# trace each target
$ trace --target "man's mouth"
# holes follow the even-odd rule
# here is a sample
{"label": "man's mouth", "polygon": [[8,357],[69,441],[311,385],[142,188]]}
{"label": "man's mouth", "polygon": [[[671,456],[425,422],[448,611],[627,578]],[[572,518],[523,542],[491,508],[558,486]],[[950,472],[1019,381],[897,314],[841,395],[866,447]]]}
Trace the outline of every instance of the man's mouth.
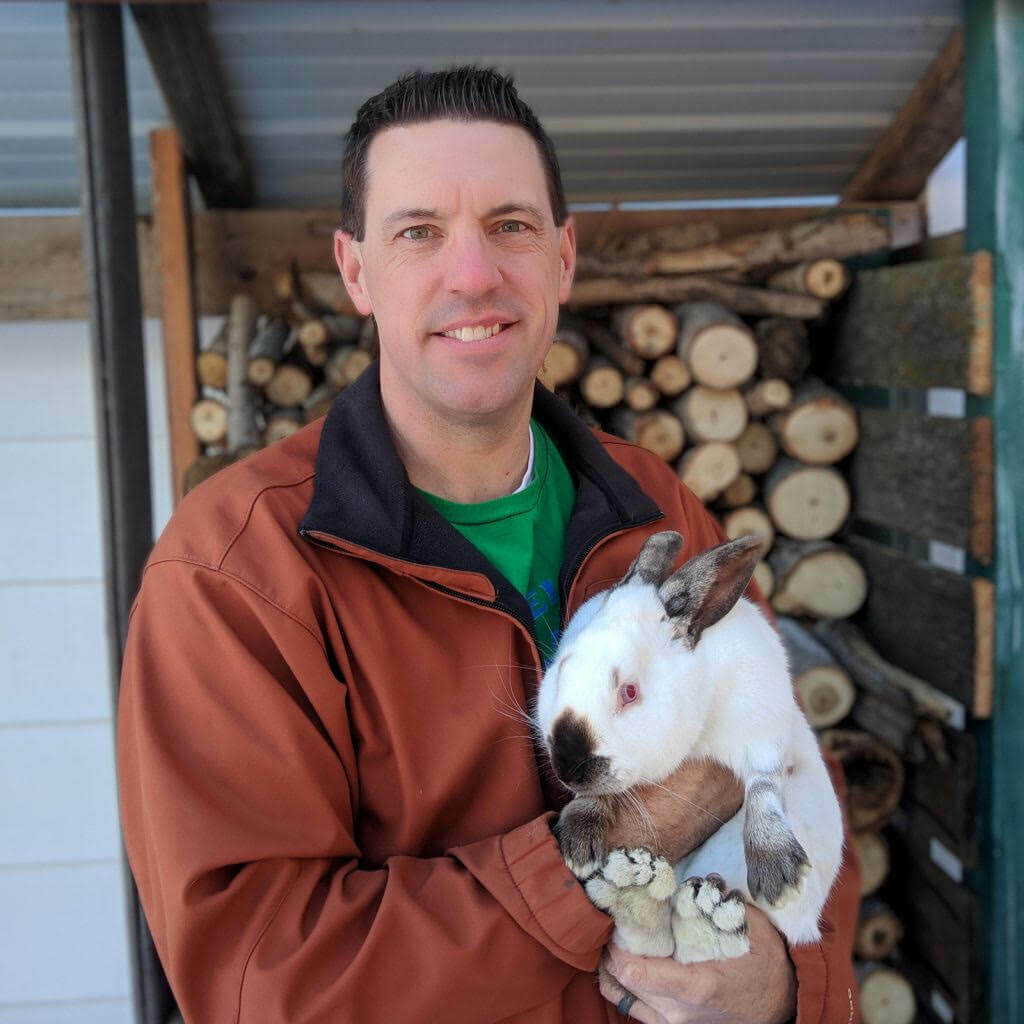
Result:
{"label": "man's mouth", "polygon": [[463,327],[437,333],[457,341],[466,342],[483,341],[500,333],[513,325],[512,323],[505,323],[497,322],[491,325],[483,326]]}

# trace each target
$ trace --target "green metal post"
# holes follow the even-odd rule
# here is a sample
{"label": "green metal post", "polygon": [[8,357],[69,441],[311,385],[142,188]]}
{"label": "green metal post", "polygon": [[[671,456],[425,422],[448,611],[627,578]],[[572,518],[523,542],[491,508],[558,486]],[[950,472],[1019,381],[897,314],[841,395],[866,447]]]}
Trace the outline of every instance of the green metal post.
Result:
{"label": "green metal post", "polygon": [[1020,1024],[1024,1019],[1024,565],[1024,247],[1024,4],[1019,0],[964,0],[967,163],[967,248],[986,248],[994,254],[994,392],[990,408],[995,421],[996,495],[996,654],[994,708],[991,721],[978,729],[982,755],[980,803],[983,849],[976,884],[981,897],[988,984],[986,1020],[999,1024]]}

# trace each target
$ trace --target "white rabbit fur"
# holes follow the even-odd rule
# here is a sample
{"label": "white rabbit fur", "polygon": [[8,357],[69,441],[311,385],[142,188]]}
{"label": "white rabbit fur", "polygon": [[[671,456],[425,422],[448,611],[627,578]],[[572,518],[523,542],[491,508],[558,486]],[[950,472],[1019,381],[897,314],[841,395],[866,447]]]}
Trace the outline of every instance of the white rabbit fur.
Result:
{"label": "white rabbit fur", "polygon": [[[572,616],[538,691],[535,715],[540,734],[550,740],[554,723],[567,711],[586,720],[595,740],[593,754],[608,759],[608,772],[597,790],[583,787],[576,792],[598,797],[667,778],[685,759],[709,758],[728,766],[747,787],[747,799],[738,813],[676,867],[677,881],[714,873],[751,900],[743,829],[753,804],[788,823],[807,857],[796,886],[788,886],[773,906],[765,897],[753,899],[792,944],[819,940],[819,916],[841,863],[843,836],[841,810],[815,738],[794,698],[785,649],[776,631],[754,603],[742,597],[717,621],[703,630],[693,647],[679,636],[679,621],[669,616],[658,583],[631,581],[628,577],[621,585],[591,598]],[[764,801],[752,801],[752,784],[763,785],[766,776],[777,780],[779,788]],[[640,692],[636,702],[620,706],[619,687],[633,682]],[[775,840],[770,827],[766,847]]]}

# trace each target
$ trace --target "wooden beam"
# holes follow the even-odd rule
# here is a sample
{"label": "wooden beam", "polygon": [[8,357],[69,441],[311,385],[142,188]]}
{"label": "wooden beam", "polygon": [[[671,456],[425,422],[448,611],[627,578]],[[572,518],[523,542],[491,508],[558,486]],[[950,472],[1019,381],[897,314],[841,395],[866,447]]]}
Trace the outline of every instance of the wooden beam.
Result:
{"label": "wooden beam", "polygon": [[137,28],[183,146],[190,170],[197,182],[208,208],[243,208],[253,205],[253,191],[251,171],[243,149],[209,24],[206,4],[130,4]]}
{"label": "wooden beam", "polygon": [[197,336],[191,255],[187,185],[183,151],[177,133],[170,128],[153,131],[150,137],[155,226],[160,268],[163,349],[165,369],[173,496],[176,503],[183,496],[184,473],[199,455],[198,439],[188,423],[188,412],[198,397],[195,366]]}
{"label": "wooden beam", "polygon": [[[323,275],[322,281],[337,280],[330,239],[337,224],[337,211],[315,208],[290,210],[263,209],[198,211],[192,218],[196,308],[199,316],[225,316],[233,294],[241,290],[251,294],[264,309],[273,301],[273,275],[294,261],[305,272]],[[77,217],[0,217],[0,273],[5,285],[0,291],[0,321],[42,319],[83,319],[88,309],[81,255],[80,223]],[[756,230],[766,230],[834,212],[834,207],[752,209],[582,212],[575,215],[580,251],[591,251],[614,233],[645,230],[663,225],[705,222],[716,226],[723,240]],[[136,222],[145,316],[160,315],[159,264],[151,221],[143,217]],[[892,248],[910,245],[922,237],[921,209],[918,203],[852,204],[850,208],[887,212]]]}
{"label": "wooden beam", "polygon": [[916,85],[910,96],[844,190],[841,196],[844,202],[858,200],[911,200],[921,194],[931,173],[963,133],[963,31],[959,27],[951,35],[945,46]]}

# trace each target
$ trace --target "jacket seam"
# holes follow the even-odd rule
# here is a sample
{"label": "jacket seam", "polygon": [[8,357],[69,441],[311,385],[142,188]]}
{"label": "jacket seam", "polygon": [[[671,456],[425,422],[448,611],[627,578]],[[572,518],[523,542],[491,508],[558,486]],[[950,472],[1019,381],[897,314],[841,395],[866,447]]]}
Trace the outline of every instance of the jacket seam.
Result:
{"label": "jacket seam", "polygon": [[198,567],[232,580],[245,588],[284,615],[307,632],[326,655],[326,648],[322,638],[317,631],[301,618],[248,580],[218,565],[212,565],[201,560],[178,555],[152,561],[146,566],[146,571],[160,564],[177,563]]}
{"label": "jacket seam", "polygon": [[285,483],[274,483],[265,485],[254,495],[235,533],[229,540],[225,549],[217,562],[218,570],[222,567],[232,548],[249,524],[252,514],[259,499],[268,491],[276,489],[284,489],[298,486],[314,478],[316,474],[314,470],[299,479]]}
{"label": "jacket seam", "polygon": [[245,980],[250,962],[256,951],[284,903],[293,890],[301,874],[301,867],[296,863],[295,875],[258,934],[245,960],[240,977],[234,1024],[239,1024],[241,1017],[242,1002]]}

